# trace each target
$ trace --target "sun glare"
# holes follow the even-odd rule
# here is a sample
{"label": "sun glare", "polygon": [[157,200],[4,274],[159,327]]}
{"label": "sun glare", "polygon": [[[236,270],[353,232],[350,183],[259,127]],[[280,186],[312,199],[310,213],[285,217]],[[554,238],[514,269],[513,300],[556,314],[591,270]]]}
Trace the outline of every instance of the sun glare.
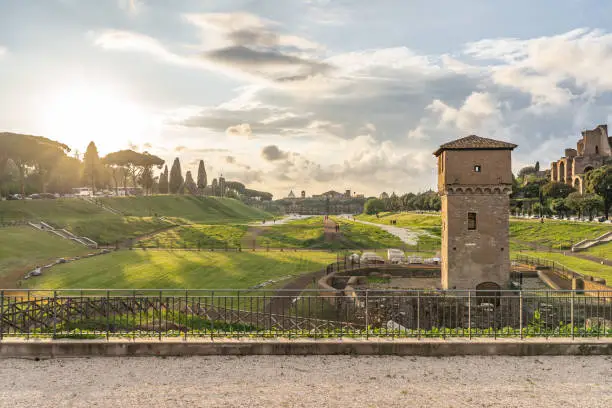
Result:
{"label": "sun glare", "polygon": [[82,85],[63,89],[53,94],[46,108],[45,116],[45,127],[49,135],[76,148],[81,149],[88,144],[91,140],[95,141],[101,151],[106,152],[127,147],[128,141],[138,144],[147,141],[147,134],[154,125],[154,119],[140,107],[117,92],[108,89]]}

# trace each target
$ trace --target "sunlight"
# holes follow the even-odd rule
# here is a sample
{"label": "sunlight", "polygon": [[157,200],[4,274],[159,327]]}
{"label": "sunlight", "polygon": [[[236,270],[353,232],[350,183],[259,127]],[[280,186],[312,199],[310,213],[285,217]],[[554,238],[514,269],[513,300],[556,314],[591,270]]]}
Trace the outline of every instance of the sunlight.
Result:
{"label": "sunlight", "polygon": [[138,144],[148,140],[147,135],[154,125],[154,118],[146,113],[143,109],[119,93],[109,88],[86,85],[79,85],[63,89],[55,93],[50,97],[44,117],[44,125],[49,135],[59,139],[73,147],[83,149],[91,140],[95,141],[100,151],[105,152],[126,148],[129,142]]}

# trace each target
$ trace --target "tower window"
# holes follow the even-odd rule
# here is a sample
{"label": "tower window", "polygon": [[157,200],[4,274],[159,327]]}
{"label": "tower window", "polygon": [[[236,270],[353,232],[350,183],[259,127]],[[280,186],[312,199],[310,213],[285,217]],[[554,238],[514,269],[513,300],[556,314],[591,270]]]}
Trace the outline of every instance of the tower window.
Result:
{"label": "tower window", "polygon": [[595,153],[598,154],[599,154],[599,150],[597,144],[595,147]]}
{"label": "tower window", "polygon": [[481,165],[478,164],[474,166],[474,172],[480,173],[481,171]]}
{"label": "tower window", "polygon": [[476,230],[477,223],[476,222],[476,213],[472,212],[468,212],[468,230]]}

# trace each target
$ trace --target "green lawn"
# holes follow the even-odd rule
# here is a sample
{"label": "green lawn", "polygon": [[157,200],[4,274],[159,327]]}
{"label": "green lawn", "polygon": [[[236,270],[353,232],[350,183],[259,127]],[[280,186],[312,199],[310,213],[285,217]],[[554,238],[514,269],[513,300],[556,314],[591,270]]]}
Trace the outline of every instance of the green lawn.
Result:
{"label": "green lawn", "polygon": [[332,217],[333,221],[337,222],[340,226],[343,238],[343,242],[346,246],[346,248],[365,249],[388,248],[398,248],[406,246],[399,238],[375,226],[363,224],[337,217]]}
{"label": "green lawn", "polygon": [[608,259],[612,259],[612,242],[608,242],[603,244],[597,245],[580,252],[586,254],[596,256],[602,258]]}
{"label": "green lawn", "polygon": [[88,248],[50,233],[39,231],[31,227],[18,227],[0,228],[0,287],[15,287],[15,283],[28,271],[39,265],[48,263],[62,257],[67,257],[85,254],[92,251]]}
{"label": "green lawn", "polygon": [[608,224],[600,224],[584,223],[561,221],[548,221],[541,223],[536,220],[512,220],[510,223],[510,238],[521,241],[559,249],[569,249],[574,244],[582,240],[595,238],[607,232],[612,231],[612,226]]}
{"label": "green lawn", "polygon": [[116,209],[127,215],[139,216],[143,217],[152,216],[178,217],[186,219],[194,223],[211,224],[220,224],[228,222],[246,222],[267,219],[271,219],[272,215],[253,207],[248,206],[237,200],[226,198],[184,196],[178,195],[159,195],[155,196],[99,198],[99,201],[108,206]]}
{"label": "green lawn", "polygon": [[173,228],[155,235],[140,242],[139,246],[154,248],[160,247],[161,248],[225,248],[226,244],[229,248],[236,248],[240,246],[248,228],[246,225],[213,225],[193,224]]}
{"label": "green lawn", "polygon": [[441,216],[437,213],[425,213],[421,214],[415,213],[403,213],[383,212],[377,217],[374,215],[360,215],[355,217],[356,219],[385,225],[391,225],[391,221],[396,221],[395,226],[408,229],[418,234],[418,250],[438,250],[441,246]]}
{"label": "green lawn", "polygon": [[522,251],[521,254],[527,255],[543,259],[551,260],[557,262],[574,271],[583,274],[606,279],[606,281],[612,283],[612,267],[595,262],[562,254],[562,253],[528,251]]}
{"label": "green lawn", "polygon": [[323,224],[323,217],[318,216],[305,219],[288,222],[284,224],[274,225],[266,224],[261,226],[261,233],[257,236],[256,241],[257,245],[264,247],[268,245],[273,248],[281,247],[286,248],[320,248],[329,249],[330,245],[325,242]]}
{"label": "green lawn", "polygon": [[73,198],[69,199],[0,201],[0,222],[4,221],[19,220],[40,220],[62,224],[77,220],[89,219],[103,216],[112,215],[99,207],[80,199]]}
{"label": "green lawn", "polygon": [[151,233],[174,225],[174,222],[170,220],[163,220],[153,217],[119,217],[112,214],[105,214],[92,219],[76,219],[59,226],[61,226],[80,236],[85,236],[97,242],[101,245],[112,245],[117,242]]}
{"label": "green lawn", "polygon": [[114,289],[127,288],[150,289],[154,288],[199,289],[247,288],[271,279],[297,275],[318,270],[336,260],[336,255],[327,252],[218,252],[136,250],[123,250],[58,266],[41,276],[24,282],[30,288],[42,289],[65,288],[107,288]]}

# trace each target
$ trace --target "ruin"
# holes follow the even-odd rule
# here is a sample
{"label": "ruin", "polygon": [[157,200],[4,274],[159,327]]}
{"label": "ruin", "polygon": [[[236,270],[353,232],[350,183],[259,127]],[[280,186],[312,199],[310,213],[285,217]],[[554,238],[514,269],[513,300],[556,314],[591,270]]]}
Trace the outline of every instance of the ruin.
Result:
{"label": "ruin", "polygon": [[569,148],[565,150],[564,156],[558,160],[551,163],[550,170],[550,181],[564,183],[573,187],[582,194],[584,193],[584,185],[585,175],[589,172],[608,163],[612,158],[612,148],[611,146],[612,138],[608,136],[607,125],[599,125],[595,129],[583,131],[581,139],[577,143],[576,149]]}
{"label": "ruin", "polygon": [[441,285],[443,289],[469,289],[496,290],[508,287],[510,272],[509,239],[509,196],[512,186],[511,151],[518,145],[471,135],[442,145],[433,153],[438,159],[438,192],[441,197],[442,213]]}

